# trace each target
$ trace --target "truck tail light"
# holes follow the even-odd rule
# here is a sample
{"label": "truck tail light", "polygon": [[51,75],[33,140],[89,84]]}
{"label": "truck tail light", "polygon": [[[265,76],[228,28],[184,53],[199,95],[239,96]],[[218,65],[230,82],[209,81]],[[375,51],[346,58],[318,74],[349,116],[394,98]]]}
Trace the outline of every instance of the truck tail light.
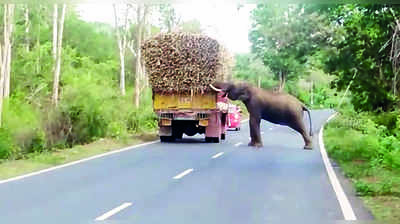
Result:
{"label": "truck tail light", "polygon": [[168,119],[161,119],[161,126],[171,126],[172,124],[172,120]]}
{"label": "truck tail light", "polygon": [[208,125],[208,119],[202,119],[204,120],[199,120],[199,125],[205,127],[209,126]]}

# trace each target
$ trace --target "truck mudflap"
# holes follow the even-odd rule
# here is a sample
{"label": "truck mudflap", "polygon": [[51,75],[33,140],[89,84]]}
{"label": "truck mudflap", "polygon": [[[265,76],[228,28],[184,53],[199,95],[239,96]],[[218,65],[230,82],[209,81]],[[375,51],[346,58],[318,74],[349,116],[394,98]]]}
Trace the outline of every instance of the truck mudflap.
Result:
{"label": "truck mudflap", "polygon": [[205,132],[206,137],[219,138],[220,138],[221,132],[221,113],[211,113],[209,116],[209,123],[207,127],[206,128],[206,134]]}
{"label": "truck mudflap", "polygon": [[172,136],[172,126],[160,126],[159,129],[159,136]]}

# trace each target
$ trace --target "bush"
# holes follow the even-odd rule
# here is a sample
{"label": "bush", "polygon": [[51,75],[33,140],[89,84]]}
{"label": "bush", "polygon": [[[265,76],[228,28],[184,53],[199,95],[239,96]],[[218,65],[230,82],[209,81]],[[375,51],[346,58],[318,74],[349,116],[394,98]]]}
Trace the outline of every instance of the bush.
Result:
{"label": "bush", "polygon": [[8,130],[4,128],[0,128],[0,159],[7,159],[14,153],[15,149],[15,147],[11,136],[9,130]]}
{"label": "bush", "polygon": [[[60,86],[60,100],[58,106],[54,107],[50,102],[52,81],[51,68],[51,44],[43,44],[38,48],[34,48],[28,53],[18,48],[16,54],[21,59],[13,61],[13,91],[8,101],[4,101],[3,127],[0,131],[0,159],[11,158],[16,158],[29,153],[39,153],[56,148],[63,148],[72,146],[76,144],[88,143],[99,138],[108,137],[118,138],[125,136],[130,132],[135,133],[153,130],[157,127],[157,119],[152,110],[151,90],[145,89],[141,103],[140,108],[135,108],[132,101],[132,96],[121,97],[119,90],[117,76],[119,68],[117,60],[109,59],[96,63],[89,57],[80,56],[75,50],[68,46],[64,47]],[[36,59],[40,53],[46,55],[41,58],[40,66],[36,67]],[[132,88],[127,90],[128,93],[133,92]]]}
{"label": "bush", "polygon": [[339,160],[344,161],[361,160],[366,161],[373,167],[383,167],[389,169],[396,169],[400,170],[400,139],[398,134],[400,119],[397,112],[379,113],[357,113],[349,111],[345,111],[345,112],[328,124],[327,132],[328,136],[333,136],[329,138],[330,144],[328,151],[333,158]]}

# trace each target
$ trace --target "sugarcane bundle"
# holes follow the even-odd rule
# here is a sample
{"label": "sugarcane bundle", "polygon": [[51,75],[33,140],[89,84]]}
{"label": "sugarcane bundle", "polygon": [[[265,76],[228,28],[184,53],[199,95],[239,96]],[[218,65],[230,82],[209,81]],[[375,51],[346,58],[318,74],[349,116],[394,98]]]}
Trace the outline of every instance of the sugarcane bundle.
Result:
{"label": "sugarcane bundle", "polygon": [[149,76],[149,81],[152,87],[153,91],[164,93],[204,93],[210,91],[209,85],[220,78],[222,70],[221,58],[224,54],[220,53],[221,47],[217,41],[204,35],[181,33],[164,33],[156,36],[145,41],[141,47],[145,66]]}

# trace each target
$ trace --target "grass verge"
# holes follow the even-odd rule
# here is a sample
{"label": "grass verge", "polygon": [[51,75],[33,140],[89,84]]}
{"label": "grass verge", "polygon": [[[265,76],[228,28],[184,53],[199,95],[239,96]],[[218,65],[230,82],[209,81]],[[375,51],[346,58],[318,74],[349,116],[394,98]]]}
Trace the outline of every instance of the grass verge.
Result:
{"label": "grass verge", "polygon": [[156,133],[148,133],[150,134],[133,135],[120,139],[101,139],[89,144],[76,146],[72,148],[54,151],[39,153],[28,154],[25,159],[17,160],[11,160],[0,163],[0,180],[2,180],[29,173],[75,161],[111,151],[117,150],[129,146],[131,146],[158,139]]}
{"label": "grass verge", "polygon": [[[345,176],[351,180],[359,197],[363,200],[366,206],[378,221],[389,224],[396,224],[400,223],[400,170],[396,166],[397,153],[400,148],[390,147],[397,144],[397,135],[392,133],[386,126],[379,124],[377,115],[367,114],[345,113],[338,116],[326,125],[324,132],[324,140],[329,156],[337,162],[341,167]],[[388,139],[391,139],[391,144],[388,144]]]}

